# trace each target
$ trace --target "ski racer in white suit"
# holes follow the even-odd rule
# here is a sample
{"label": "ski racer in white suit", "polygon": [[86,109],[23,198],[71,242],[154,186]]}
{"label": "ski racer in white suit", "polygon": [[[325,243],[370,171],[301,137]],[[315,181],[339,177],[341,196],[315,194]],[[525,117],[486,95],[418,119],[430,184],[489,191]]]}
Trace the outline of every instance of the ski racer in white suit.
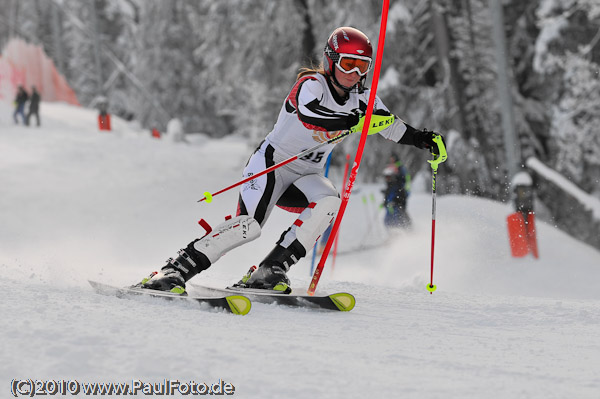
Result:
{"label": "ski racer in white suit", "polygon": [[[298,262],[316,242],[335,217],[341,202],[338,191],[322,173],[327,157],[338,142],[334,142],[321,147],[316,151],[246,183],[240,189],[237,216],[226,221],[205,236],[192,242],[180,251],[176,259],[170,259],[159,273],[154,273],[139,285],[143,288],[185,293],[185,282],[214,263],[226,252],[259,237],[263,225],[276,205],[300,213],[298,219],[283,233],[273,249],[262,261],[257,269],[252,268],[237,285],[242,287],[291,292],[290,283],[286,273],[292,265]],[[369,89],[363,86],[372,64],[372,46],[367,36],[355,28],[341,26],[330,35],[324,50],[323,66],[318,69],[302,69],[294,86],[284,102],[274,127],[250,158],[243,172],[244,177],[248,177],[332,138],[358,124],[360,116],[365,115],[369,96]],[[434,138],[439,134],[433,132],[416,130],[396,117],[395,123],[378,133],[392,141],[428,149],[439,154]],[[391,115],[378,97],[375,102],[374,113]]]}

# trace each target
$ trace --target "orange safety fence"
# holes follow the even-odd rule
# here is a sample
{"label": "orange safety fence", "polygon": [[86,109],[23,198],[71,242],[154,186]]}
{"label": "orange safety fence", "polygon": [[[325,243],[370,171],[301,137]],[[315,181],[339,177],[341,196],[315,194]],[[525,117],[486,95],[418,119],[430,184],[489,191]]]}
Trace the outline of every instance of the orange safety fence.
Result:
{"label": "orange safety fence", "polygon": [[65,79],[58,71],[53,61],[48,57],[40,46],[29,43],[22,39],[13,38],[5,45],[0,56],[0,100],[13,101],[19,85],[23,86],[27,92],[31,93],[31,87],[35,85],[43,101],[60,101],[75,105],[80,105],[74,92]]}

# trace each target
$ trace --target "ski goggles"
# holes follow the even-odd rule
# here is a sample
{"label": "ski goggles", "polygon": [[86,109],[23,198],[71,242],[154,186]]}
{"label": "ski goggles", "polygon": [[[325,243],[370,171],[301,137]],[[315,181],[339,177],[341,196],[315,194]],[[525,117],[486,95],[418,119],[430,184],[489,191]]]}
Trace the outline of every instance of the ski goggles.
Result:
{"label": "ski goggles", "polygon": [[339,54],[339,58],[336,64],[337,68],[344,73],[348,74],[356,72],[361,76],[365,76],[371,68],[372,60],[368,57],[346,54]]}

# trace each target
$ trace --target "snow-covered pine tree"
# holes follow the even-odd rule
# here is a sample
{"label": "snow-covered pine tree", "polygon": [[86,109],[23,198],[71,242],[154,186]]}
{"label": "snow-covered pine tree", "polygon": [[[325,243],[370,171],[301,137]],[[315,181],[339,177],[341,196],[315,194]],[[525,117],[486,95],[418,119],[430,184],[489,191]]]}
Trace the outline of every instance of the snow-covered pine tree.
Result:
{"label": "snow-covered pine tree", "polygon": [[550,135],[553,139],[549,158],[558,171],[566,175],[586,191],[600,194],[600,184],[597,177],[600,173],[600,137],[597,133],[597,129],[600,124],[600,32],[600,7],[594,2],[574,1],[557,3],[543,2],[538,11],[543,35],[538,42],[537,48],[545,50],[536,52],[536,67],[540,75],[554,79],[550,108],[552,110]]}

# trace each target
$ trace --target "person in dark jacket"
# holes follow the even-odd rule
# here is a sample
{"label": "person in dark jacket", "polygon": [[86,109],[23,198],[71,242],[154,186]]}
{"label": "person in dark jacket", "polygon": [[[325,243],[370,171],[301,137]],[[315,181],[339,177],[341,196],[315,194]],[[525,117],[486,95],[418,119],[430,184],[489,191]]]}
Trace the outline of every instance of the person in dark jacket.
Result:
{"label": "person in dark jacket", "polygon": [[24,111],[25,105],[29,98],[28,94],[23,87],[19,84],[17,94],[15,98],[15,110],[13,116],[15,124],[19,124],[18,123],[17,115],[21,115],[24,125],[27,121]]}
{"label": "person in dark jacket", "polygon": [[30,101],[29,108],[26,120],[26,125],[29,125],[30,119],[32,115],[35,115],[38,128],[40,126],[39,107],[40,99],[41,99],[40,95],[35,86],[32,86],[32,92]]}

